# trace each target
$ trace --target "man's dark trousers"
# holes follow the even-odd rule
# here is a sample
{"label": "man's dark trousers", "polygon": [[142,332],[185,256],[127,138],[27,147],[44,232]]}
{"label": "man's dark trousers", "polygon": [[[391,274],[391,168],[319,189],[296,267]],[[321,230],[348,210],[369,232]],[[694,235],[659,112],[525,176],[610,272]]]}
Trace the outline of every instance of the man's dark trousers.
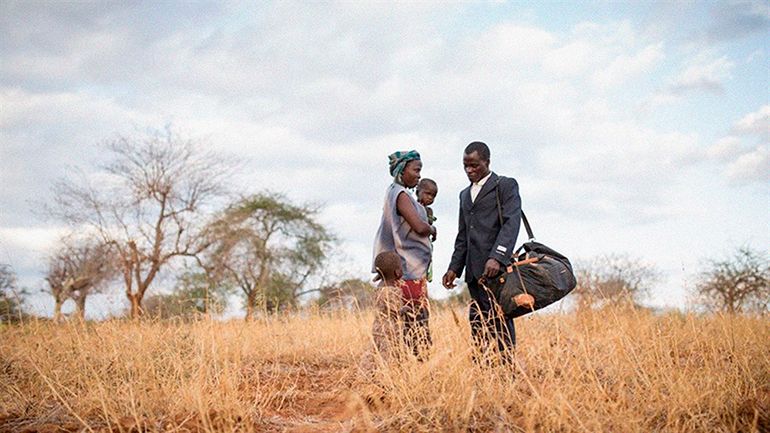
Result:
{"label": "man's dark trousers", "polygon": [[501,311],[495,308],[495,303],[488,292],[476,281],[467,282],[472,301],[469,310],[469,318],[473,340],[478,348],[482,351],[495,344],[503,362],[511,362],[515,345],[515,330],[513,318],[503,316]]}

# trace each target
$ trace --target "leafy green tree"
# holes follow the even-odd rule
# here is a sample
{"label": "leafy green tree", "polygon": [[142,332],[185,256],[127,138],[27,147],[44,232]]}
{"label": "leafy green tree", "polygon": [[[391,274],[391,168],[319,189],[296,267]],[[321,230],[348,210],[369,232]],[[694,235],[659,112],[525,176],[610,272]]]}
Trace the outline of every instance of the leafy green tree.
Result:
{"label": "leafy green tree", "polygon": [[237,201],[222,212],[206,229],[208,247],[202,261],[215,280],[240,288],[246,299],[246,320],[250,319],[258,308],[270,312],[296,306],[309,277],[320,270],[332,247],[335,238],[316,219],[320,209],[307,205],[296,205],[289,202],[285,196],[275,193],[263,192]]}
{"label": "leafy green tree", "polygon": [[21,297],[24,292],[18,288],[17,284],[16,275],[11,266],[7,264],[0,263],[0,322],[14,322],[24,318],[24,313],[22,307],[22,302]]}
{"label": "leafy green tree", "polygon": [[363,309],[371,307],[374,302],[376,289],[368,282],[361,279],[351,278],[331,284],[323,286],[318,289],[320,295],[316,301],[321,307],[331,309]]}
{"label": "leafy green tree", "polygon": [[220,314],[226,309],[228,288],[223,286],[211,287],[209,279],[205,273],[188,271],[178,277],[176,286],[171,294],[154,294],[146,298],[144,306],[146,314],[152,317],[165,319],[175,317],[187,319],[213,314]]}
{"label": "leafy green tree", "polygon": [[695,299],[696,303],[711,310],[719,310],[731,313],[737,313],[750,311],[757,312],[768,312],[770,308],[770,259],[767,253],[753,250],[748,247],[741,247],[730,257],[723,260],[713,260],[708,262],[708,268],[700,273],[695,288]]}

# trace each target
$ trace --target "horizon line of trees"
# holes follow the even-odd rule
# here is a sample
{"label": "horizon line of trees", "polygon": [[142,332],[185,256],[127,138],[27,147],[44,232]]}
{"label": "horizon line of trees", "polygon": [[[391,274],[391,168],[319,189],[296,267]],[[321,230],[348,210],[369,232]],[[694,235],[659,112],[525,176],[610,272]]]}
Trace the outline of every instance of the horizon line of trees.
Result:
{"label": "horizon line of trees", "polygon": [[[69,226],[69,233],[61,238],[48,259],[46,281],[54,302],[54,319],[61,320],[63,303],[74,300],[76,317],[85,318],[86,298],[116,283],[122,285],[129,307],[129,316],[136,319],[146,313],[162,317],[222,313],[229,293],[242,294],[248,321],[259,312],[269,313],[297,307],[303,295],[317,294],[316,303],[327,308],[366,308],[372,305],[373,292],[371,283],[354,277],[331,283],[317,283],[338,239],[318,221],[320,206],[291,203],[284,195],[267,191],[238,196],[229,193],[229,179],[236,173],[235,164],[223,156],[204,149],[204,143],[183,138],[168,128],[128,137],[118,136],[104,144],[108,160],[93,177],[61,178],[53,187],[55,202],[46,208],[47,214]],[[693,303],[713,311],[740,312],[767,312],[770,307],[770,261],[767,254],[741,246],[732,257],[707,262],[690,294]],[[579,308],[593,308],[608,305],[638,306],[662,275],[655,267],[625,255],[604,255],[576,265],[578,285],[574,293]],[[9,265],[0,264],[0,319],[7,321],[22,317],[22,292]],[[160,274],[184,265],[172,293],[157,293],[152,289]],[[310,281],[316,281],[315,287],[308,287]]]}
{"label": "horizon line of trees", "polygon": [[[705,261],[688,293],[690,305],[705,311],[733,314],[750,313],[767,314],[770,310],[770,257],[765,253],[743,246],[735,250],[731,256]],[[578,284],[573,294],[573,304],[578,310],[602,308],[607,306],[640,308],[662,275],[655,267],[627,255],[609,254],[578,262],[576,268]],[[172,292],[152,293],[143,302],[143,313],[154,318],[175,318],[190,319],[224,312],[228,305],[228,295],[241,292],[244,296],[248,320],[256,314],[254,307],[249,311],[249,297],[244,287],[236,287],[237,279],[217,278],[199,266],[185,268],[176,278]],[[61,253],[68,251],[74,253],[65,260],[50,262],[73,267],[65,271],[60,267],[49,268],[63,274],[50,273],[47,277],[55,304],[55,320],[62,319],[61,304],[71,298],[75,304],[74,316],[83,320],[87,294],[102,291],[111,272],[102,255],[94,254],[98,249],[92,243],[74,251],[71,244],[66,244],[56,257],[63,257]],[[298,291],[298,285],[286,284],[284,279],[271,288],[274,292],[273,305],[266,302],[254,304],[261,308],[262,314],[300,307],[298,300],[303,295],[313,293],[318,295],[305,304],[331,310],[340,309],[355,310],[373,307],[375,289],[372,282],[358,278],[348,278],[330,283],[321,283],[315,288]],[[30,292],[17,285],[15,274],[9,264],[0,263],[0,322],[15,322],[31,316],[23,311],[23,297]],[[466,289],[452,293],[445,299],[432,302],[441,305],[464,305],[469,299]],[[269,292],[260,292],[261,300],[269,299]],[[53,275],[66,275],[55,281]],[[88,263],[88,256],[94,261]]]}
{"label": "horizon line of trees", "polygon": [[[737,249],[731,257],[705,262],[705,268],[698,273],[695,284],[688,292],[691,305],[709,311],[733,314],[770,312],[770,258],[765,254],[744,246]],[[579,262],[576,267],[578,285],[573,294],[573,304],[578,310],[601,308],[608,306],[641,308],[661,274],[655,267],[625,255],[610,254]],[[143,304],[144,314],[154,318],[177,318],[190,319],[224,312],[228,305],[228,296],[239,291],[225,279],[215,280],[199,268],[186,267],[177,277],[172,292],[151,293]],[[89,264],[82,261],[89,249],[76,250],[65,264],[82,263],[78,277],[69,276],[64,279],[64,284],[51,284],[52,276],[46,277],[51,287],[66,288],[63,292],[51,292],[55,302],[55,319],[60,321],[62,300],[72,299],[75,304],[74,316],[84,320],[85,300],[88,293],[101,292],[104,288],[103,282],[85,287],[81,281],[97,281],[109,272],[97,266],[104,261],[102,257]],[[370,308],[373,304],[375,289],[371,282],[357,278],[349,278],[303,291],[297,295],[313,293],[318,295],[305,304],[330,310],[341,309],[353,310]],[[15,322],[31,316],[23,311],[23,297],[30,292],[17,286],[15,275],[9,264],[0,264],[0,322]],[[447,299],[432,301],[439,305],[464,305],[469,300],[467,290],[453,292]],[[265,303],[263,314],[299,307],[296,296],[293,303],[277,304],[283,306],[269,311]],[[81,293],[66,292],[72,289],[85,291]],[[247,319],[256,313],[252,309]]]}

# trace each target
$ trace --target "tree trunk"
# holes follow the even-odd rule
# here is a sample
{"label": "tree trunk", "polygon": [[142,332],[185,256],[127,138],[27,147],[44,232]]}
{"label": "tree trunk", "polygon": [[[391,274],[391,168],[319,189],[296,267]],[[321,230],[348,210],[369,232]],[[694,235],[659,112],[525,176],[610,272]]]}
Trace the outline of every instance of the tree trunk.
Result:
{"label": "tree trunk", "polygon": [[205,318],[208,319],[210,318],[209,312],[210,310],[210,299],[209,295],[210,293],[211,287],[212,286],[208,285],[206,287],[204,296],[203,313]]}
{"label": "tree trunk", "polygon": [[63,304],[63,300],[56,298],[55,299],[54,320],[57,323],[61,322],[63,317],[62,318],[62,314],[61,309]]}
{"label": "tree trunk", "polygon": [[253,318],[254,312],[256,305],[257,296],[256,290],[252,289],[247,295],[246,312],[245,321],[251,321]]}
{"label": "tree trunk", "polygon": [[138,293],[126,293],[127,297],[129,300],[131,308],[130,313],[132,319],[137,319],[142,316],[143,311],[141,307],[142,294],[137,292]]}
{"label": "tree trunk", "polygon": [[735,314],[736,310],[736,305],[738,304],[737,300],[737,296],[735,295],[735,291],[728,288],[726,295],[725,303],[727,308],[727,312],[731,315]]}
{"label": "tree trunk", "polygon": [[[209,300],[208,295],[208,288],[207,286],[204,290],[203,303],[202,307],[202,311],[199,311],[203,314],[204,318],[208,313],[208,304]],[[195,304],[197,310],[197,301]]]}
{"label": "tree trunk", "polygon": [[76,308],[76,312],[77,316],[81,321],[85,320],[85,311],[86,295],[82,295],[76,298],[75,297]]}

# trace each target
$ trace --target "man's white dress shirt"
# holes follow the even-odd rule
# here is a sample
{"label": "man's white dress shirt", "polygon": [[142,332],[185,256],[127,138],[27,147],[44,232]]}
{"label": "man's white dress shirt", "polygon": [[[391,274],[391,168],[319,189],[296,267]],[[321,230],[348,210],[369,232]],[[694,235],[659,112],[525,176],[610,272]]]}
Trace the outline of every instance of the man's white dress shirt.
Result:
{"label": "man's white dress shirt", "polygon": [[475,200],[478,194],[487,180],[488,180],[491,175],[491,170],[486,176],[478,181],[479,182],[472,183],[470,191],[471,197],[472,202],[475,202]]}

